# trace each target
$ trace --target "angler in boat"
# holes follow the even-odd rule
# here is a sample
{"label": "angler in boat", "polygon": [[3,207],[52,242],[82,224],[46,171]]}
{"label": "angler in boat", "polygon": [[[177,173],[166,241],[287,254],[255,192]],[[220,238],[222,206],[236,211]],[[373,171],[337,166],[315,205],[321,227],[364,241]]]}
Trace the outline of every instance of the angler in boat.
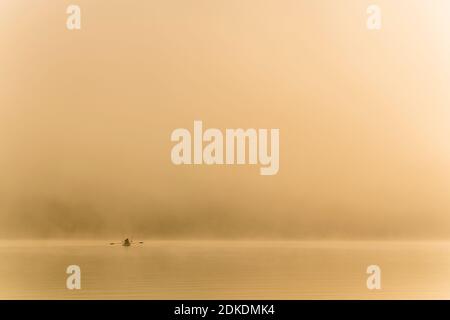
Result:
{"label": "angler in boat", "polygon": [[127,238],[122,242],[123,247],[124,246],[130,246],[131,244],[130,240]]}

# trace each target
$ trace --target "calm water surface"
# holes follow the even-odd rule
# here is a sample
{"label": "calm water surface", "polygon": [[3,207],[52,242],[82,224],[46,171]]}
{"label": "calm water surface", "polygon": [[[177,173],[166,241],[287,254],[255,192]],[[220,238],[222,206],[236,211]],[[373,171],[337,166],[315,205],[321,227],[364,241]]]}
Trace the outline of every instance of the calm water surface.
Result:
{"label": "calm water surface", "polygon": [[[111,246],[105,241],[2,241],[0,245],[0,299],[304,299],[362,299],[428,298],[450,299],[450,243],[444,242],[249,242],[230,241],[226,242],[212,241],[146,241],[144,245],[131,247]],[[382,290],[371,291],[366,288],[366,267],[372,264],[380,265],[382,272]],[[81,266],[82,290],[66,290],[66,267],[73,264]]]}

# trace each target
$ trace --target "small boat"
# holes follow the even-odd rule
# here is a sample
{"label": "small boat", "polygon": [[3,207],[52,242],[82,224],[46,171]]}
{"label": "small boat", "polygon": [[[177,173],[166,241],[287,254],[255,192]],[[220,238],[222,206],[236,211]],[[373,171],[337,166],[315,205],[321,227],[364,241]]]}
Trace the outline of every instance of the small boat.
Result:
{"label": "small boat", "polygon": [[132,240],[130,240],[127,238],[121,242],[117,242],[115,243],[113,242],[109,244],[112,245],[121,244],[123,246],[128,247],[132,245],[133,244],[141,244],[145,243],[142,241],[135,242]]}

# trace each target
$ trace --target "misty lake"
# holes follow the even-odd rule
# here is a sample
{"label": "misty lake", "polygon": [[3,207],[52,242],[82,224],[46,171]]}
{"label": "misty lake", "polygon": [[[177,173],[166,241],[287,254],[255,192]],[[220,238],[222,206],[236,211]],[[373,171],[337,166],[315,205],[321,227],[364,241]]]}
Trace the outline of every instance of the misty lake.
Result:
{"label": "misty lake", "polygon": [[[349,242],[303,241],[296,242],[236,241],[145,241],[144,245],[127,247],[108,245],[109,241],[0,241],[0,299],[304,299],[360,299],[431,298],[450,299],[450,242]],[[366,268],[373,264],[381,266],[381,290],[368,290],[366,286]],[[81,269],[81,290],[68,290],[66,286],[66,268],[70,265],[78,265]]]}

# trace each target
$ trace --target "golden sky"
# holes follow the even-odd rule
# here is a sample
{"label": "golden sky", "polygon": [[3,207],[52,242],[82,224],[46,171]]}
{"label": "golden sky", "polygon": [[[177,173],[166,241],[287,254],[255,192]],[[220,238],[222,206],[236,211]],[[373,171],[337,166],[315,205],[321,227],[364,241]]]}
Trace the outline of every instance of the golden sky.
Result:
{"label": "golden sky", "polygon": [[[66,9],[70,1],[35,0],[0,0],[0,237],[54,237],[126,234],[160,237],[265,237],[421,238],[448,237],[450,229],[450,2],[420,0],[376,1],[382,11],[382,30],[370,32],[366,27],[366,7],[375,1],[341,0],[295,1],[255,0],[75,1],[81,8],[81,31],[66,30]],[[170,162],[171,132],[178,127],[192,130],[193,120],[202,120],[205,128],[280,128],[280,172],[274,176],[259,176],[259,166],[175,166]]]}

